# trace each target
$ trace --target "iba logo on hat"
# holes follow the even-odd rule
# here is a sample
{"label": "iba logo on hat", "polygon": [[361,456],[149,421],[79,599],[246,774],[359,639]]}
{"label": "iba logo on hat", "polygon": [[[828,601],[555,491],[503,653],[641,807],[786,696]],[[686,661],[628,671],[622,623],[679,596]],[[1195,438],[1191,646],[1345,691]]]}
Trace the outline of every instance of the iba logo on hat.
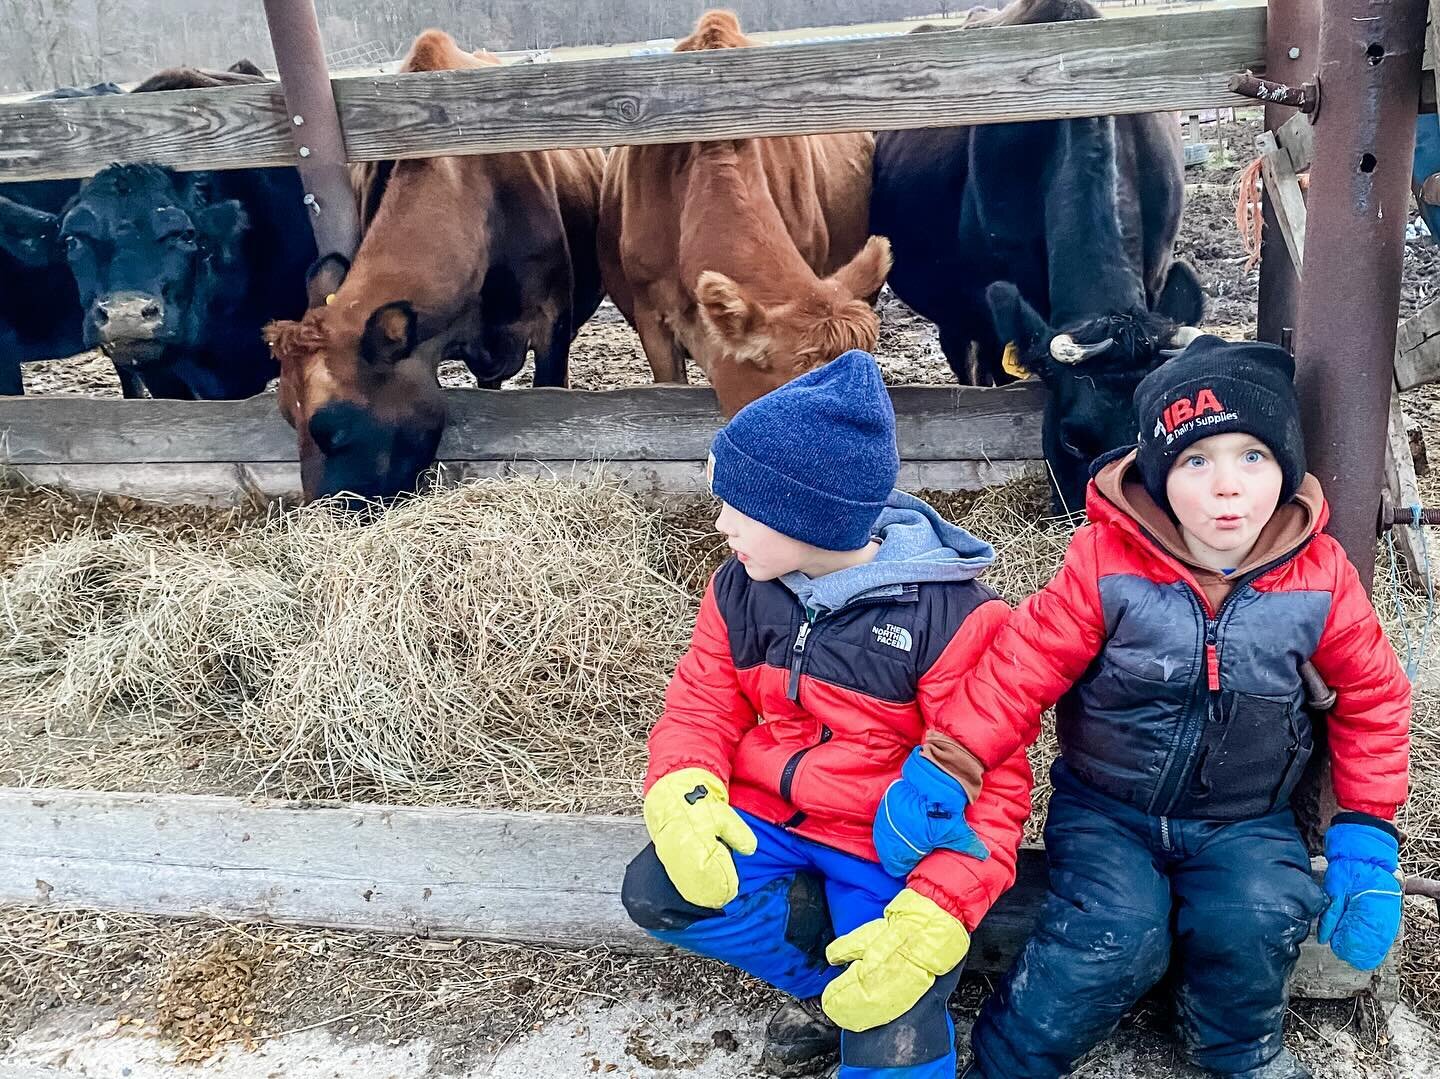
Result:
{"label": "iba logo on hat", "polygon": [[1192,398],[1180,398],[1169,405],[1158,418],[1151,437],[1165,436],[1167,442],[1171,441],[1181,429],[1197,421],[1207,425],[1223,421],[1228,418],[1235,418],[1235,414],[1226,409],[1212,389],[1203,387]]}

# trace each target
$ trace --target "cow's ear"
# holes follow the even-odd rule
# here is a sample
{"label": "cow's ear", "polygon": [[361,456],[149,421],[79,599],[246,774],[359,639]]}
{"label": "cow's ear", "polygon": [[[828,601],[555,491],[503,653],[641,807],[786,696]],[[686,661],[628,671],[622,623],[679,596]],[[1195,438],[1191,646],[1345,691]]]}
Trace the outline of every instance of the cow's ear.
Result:
{"label": "cow's ear", "polygon": [[209,250],[232,251],[249,224],[243,205],[237,200],[230,199],[205,206],[197,212],[195,218],[199,233],[209,242],[205,245]]}
{"label": "cow's ear", "polygon": [[696,296],[702,318],[720,339],[733,343],[742,341],[757,331],[765,322],[764,309],[744,295],[740,286],[730,278],[714,270],[700,273],[696,288]]}
{"label": "cow's ear", "polygon": [[887,237],[872,236],[850,262],[836,271],[829,279],[853,297],[873,301],[883,286],[892,265],[891,247]]}
{"label": "cow's ear", "polygon": [[375,310],[368,319],[361,340],[361,354],[368,363],[375,366],[387,366],[394,365],[412,354],[418,343],[418,320],[412,305],[406,301],[397,301],[385,305]]}
{"label": "cow's ear", "polygon": [[992,283],[985,292],[996,333],[1002,344],[1014,343],[1019,351],[1022,362],[1032,360],[1042,351],[1052,333],[1047,323],[1024,299],[1013,283],[1001,281]]}
{"label": "cow's ear", "polygon": [[26,207],[0,197],[0,251],[6,252],[26,268],[39,269],[65,262],[65,246],[61,236],[61,220],[59,215]]}
{"label": "cow's ear", "polygon": [[309,268],[306,274],[307,306],[313,308],[328,304],[345,280],[351,267],[350,261],[339,253],[329,253],[316,260]]}
{"label": "cow's ear", "polygon": [[1156,303],[1156,312],[1182,326],[1198,326],[1204,318],[1205,295],[1203,286],[1196,270],[1187,262],[1175,260],[1169,268],[1164,285]]}

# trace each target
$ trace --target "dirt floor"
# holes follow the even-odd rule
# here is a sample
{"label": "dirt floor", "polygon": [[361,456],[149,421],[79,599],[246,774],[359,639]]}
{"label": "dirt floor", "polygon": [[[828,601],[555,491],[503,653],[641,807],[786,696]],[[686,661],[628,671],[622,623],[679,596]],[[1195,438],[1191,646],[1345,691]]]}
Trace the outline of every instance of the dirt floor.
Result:
{"label": "dirt floor", "polygon": [[[367,1073],[409,1079],[432,1076],[507,1079],[559,1079],[592,1074],[648,1079],[748,1079],[764,1074],[757,1068],[765,1021],[779,999],[772,991],[715,963],[696,959],[625,959],[602,952],[578,953],[258,926],[242,928],[201,920],[168,923],[129,916],[48,915],[0,921],[0,1003],[10,987],[17,1010],[0,1029],[0,1079],[44,1067],[56,1079],[80,1075],[156,1079],[177,1076],[176,1065],[203,1062],[205,1073],[230,1079],[331,1079],[365,1061]],[[1440,1046],[1422,1023],[1401,1044],[1393,1007],[1362,1000],[1293,1005],[1286,1040],[1320,1079],[1371,1079],[1438,1074]],[[1173,1020],[1160,1000],[1139,1006],[1117,1033],[1073,1074],[1090,1079],[1200,1079],[1201,1073],[1182,1062],[1171,1033]],[[964,978],[951,1008],[962,1041],[991,982],[979,976]]]}
{"label": "dirt floor", "polygon": [[[143,1079],[175,1076],[177,1062],[205,1062],[205,1073],[226,1079],[317,1079],[354,1074],[549,1079],[579,1075],[714,1078],[756,1076],[761,1030],[776,997],[764,988],[705,961],[643,959],[465,943],[116,915],[11,912],[0,913],[0,1076],[96,1076]],[[1198,267],[1210,296],[1206,327],[1234,339],[1253,335],[1258,274],[1249,269],[1234,223],[1235,175],[1252,154],[1255,120],[1207,128],[1212,165],[1187,172],[1188,200],[1178,251]],[[1321,1079],[1440,1075],[1440,1049],[1426,1027],[1367,1000],[1292,1007],[1289,1042]],[[0,569],[11,569],[35,546],[79,529],[141,525],[173,533],[222,530],[265,511],[154,507],[129,500],[7,499],[0,515]],[[1074,1074],[1090,1079],[1194,1079],[1200,1074],[1180,1063],[1164,1007],[1149,1002],[1128,1019],[1119,1034]],[[586,389],[645,384],[650,377],[636,337],[609,303],[583,328],[572,353],[572,385]],[[881,362],[891,383],[950,383],[932,327],[887,292],[882,300]],[[1440,1016],[1440,927],[1433,903],[1413,901],[1408,905],[1407,1002],[1432,1017]],[[119,396],[109,363],[94,354],[26,368],[29,393]],[[1440,253],[1427,237],[1406,242],[1403,315],[1415,311],[1440,291]],[[1440,460],[1440,387],[1406,394],[1406,413],[1419,420],[1432,460]],[[979,976],[965,978],[953,1006],[962,1036],[990,983]],[[1440,474],[1422,479],[1429,504],[1440,498]],[[472,384],[462,367],[441,372],[448,385]],[[228,790],[222,768],[215,769],[213,790]]]}

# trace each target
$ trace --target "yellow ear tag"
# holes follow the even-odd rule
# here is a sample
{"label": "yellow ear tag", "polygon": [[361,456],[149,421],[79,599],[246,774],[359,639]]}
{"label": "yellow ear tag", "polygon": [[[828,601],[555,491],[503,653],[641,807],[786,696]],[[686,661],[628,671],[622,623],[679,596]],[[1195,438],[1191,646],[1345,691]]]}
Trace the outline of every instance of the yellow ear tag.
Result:
{"label": "yellow ear tag", "polygon": [[336,297],[336,294],[332,292],[332,293],[326,295],[325,300],[325,305],[328,306],[332,304]]}
{"label": "yellow ear tag", "polygon": [[1002,368],[1004,372],[1014,378],[1023,380],[1031,377],[1031,372],[1022,365],[1019,358],[1018,346],[1012,341],[1006,344],[1002,360]]}

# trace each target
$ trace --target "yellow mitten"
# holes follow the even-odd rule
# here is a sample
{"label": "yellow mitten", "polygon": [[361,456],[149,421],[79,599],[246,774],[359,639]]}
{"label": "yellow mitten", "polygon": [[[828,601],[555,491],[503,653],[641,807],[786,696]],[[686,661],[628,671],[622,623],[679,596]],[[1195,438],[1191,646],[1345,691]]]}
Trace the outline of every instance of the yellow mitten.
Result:
{"label": "yellow mitten", "polygon": [[731,851],[744,855],[753,854],[758,844],[754,833],[728,803],[728,793],[722,781],[702,768],[686,768],[664,776],[653,784],[644,801],[644,819],[658,856],[670,879],[684,899],[699,906],[719,909],[736,897],[739,882]]}
{"label": "yellow mitten", "polygon": [[937,977],[954,969],[968,953],[970,938],[964,924],[927,897],[905,888],[886,907],[882,918],[872,920],[829,944],[825,956],[830,963],[851,965],[824,990],[822,1005],[827,1015],[842,1028],[857,1032],[887,1024],[909,1011],[930,988]]}

